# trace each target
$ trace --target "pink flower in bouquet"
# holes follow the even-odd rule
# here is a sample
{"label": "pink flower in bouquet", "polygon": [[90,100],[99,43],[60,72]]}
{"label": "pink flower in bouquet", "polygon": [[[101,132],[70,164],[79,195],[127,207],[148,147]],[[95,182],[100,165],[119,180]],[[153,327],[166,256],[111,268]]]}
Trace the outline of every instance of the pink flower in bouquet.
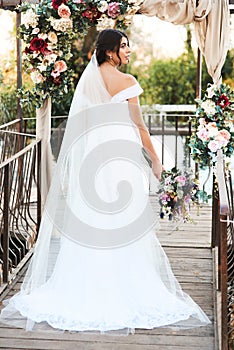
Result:
{"label": "pink flower in bouquet", "polygon": [[218,152],[216,151],[222,147],[222,145],[220,144],[221,143],[215,140],[211,140],[208,144],[208,147],[212,153]]}
{"label": "pink flower in bouquet", "polygon": [[186,177],[181,175],[177,176],[176,175],[175,180],[179,183],[180,183],[184,186],[186,182]]}
{"label": "pink flower in bouquet", "polygon": [[199,118],[199,124],[201,125],[205,125],[205,118]]}
{"label": "pink flower in bouquet", "polygon": [[184,197],[184,201],[187,203],[189,203],[191,200],[191,198],[189,194],[188,194]]}
{"label": "pink flower in bouquet", "polygon": [[118,2],[113,2],[109,4],[108,7],[108,12],[107,10],[108,16],[109,16],[114,19],[117,18],[120,13],[120,7]]}
{"label": "pink flower in bouquet", "polygon": [[160,200],[163,202],[170,201],[170,196],[169,195],[164,193],[165,194],[161,194],[160,196]]}
{"label": "pink flower in bouquet", "polygon": [[53,70],[51,73],[51,75],[53,78],[57,78],[60,74],[60,72],[58,71]]}
{"label": "pink flower in bouquet", "polygon": [[229,141],[231,136],[229,132],[225,129],[223,129],[219,131],[219,133],[222,137],[228,141]]}
{"label": "pink flower in bouquet", "polygon": [[225,147],[228,143],[228,142],[219,132],[215,138],[215,141],[218,141],[221,146],[221,147]]}
{"label": "pink flower in bouquet", "polygon": [[197,133],[198,138],[199,138],[203,141],[205,141],[209,139],[209,134],[206,128],[204,127],[200,129]]}
{"label": "pink flower in bouquet", "polygon": [[65,61],[61,60],[57,61],[56,61],[54,65],[54,71],[61,73],[67,70],[67,66]]}
{"label": "pink flower in bouquet", "polygon": [[58,13],[61,18],[69,18],[71,16],[71,12],[68,6],[66,6],[63,2],[58,8]]}
{"label": "pink flower in bouquet", "polygon": [[226,95],[222,94],[223,95],[220,95],[218,99],[217,104],[218,105],[223,109],[227,107],[230,103],[229,99]]}

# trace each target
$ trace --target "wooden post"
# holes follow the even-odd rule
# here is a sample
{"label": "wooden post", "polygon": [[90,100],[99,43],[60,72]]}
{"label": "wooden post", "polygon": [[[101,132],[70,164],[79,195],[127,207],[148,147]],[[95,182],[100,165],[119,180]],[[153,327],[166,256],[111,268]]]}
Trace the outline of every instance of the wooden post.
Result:
{"label": "wooden post", "polygon": [[221,277],[221,349],[224,350],[228,350],[228,297],[227,288],[228,284],[227,265],[227,216],[225,215],[220,215],[220,219],[222,220],[220,223],[220,236],[221,244],[220,251],[221,265],[220,269],[221,269],[220,273]]}
{"label": "wooden post", "polygon": [[36,155],[37,173],[37,234],[39,231],[41,219],[41,141],[38,141],[36,150],[37,154]]}
{"label": "wooden post", "polygon": [[2,169],[4,174],[4,198],[3,219],[3,238],[2,236],[3,242],[2,241],[3,246],[3,282],[6,283],[8,282],[9,266],[9,164],[5,164],[7,165]]}
{"label": "wooden post", "polygon": [[[17,89],[23,88],[22,87],[22,50],[21,39],[17,37],[16,40],[17,61]],[[21,122],[19,123],[20,127],[19,125],[20,130],[17,131],[20,132],[21,132],[22,126],[22,109],[20,105],[20,100],[21,99],[17,98],[17,118],[20,119]],[[21,13],[17,12],[16,13],[16,29],[18,32],[18,29],[21,23]]]}

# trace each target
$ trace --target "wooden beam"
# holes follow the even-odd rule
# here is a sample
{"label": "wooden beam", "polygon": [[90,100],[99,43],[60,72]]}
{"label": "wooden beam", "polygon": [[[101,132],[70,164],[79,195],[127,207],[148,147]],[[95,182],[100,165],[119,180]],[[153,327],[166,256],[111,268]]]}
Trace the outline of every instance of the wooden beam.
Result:
{"label": "wooden beam", "polygon": [[[25,1],[23,0],[24,1],[20,0],[0,0],[0,8],[5,9],[14,8],[18,5],[19,5],[23,2]],[[32,3],[39,3],[39,0],[27,0],[27,2]]]}

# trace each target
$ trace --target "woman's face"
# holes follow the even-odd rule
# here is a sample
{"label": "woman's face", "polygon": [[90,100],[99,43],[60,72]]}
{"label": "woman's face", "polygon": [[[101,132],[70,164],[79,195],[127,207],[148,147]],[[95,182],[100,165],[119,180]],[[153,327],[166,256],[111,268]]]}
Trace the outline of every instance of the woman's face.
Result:
{"label": "woman's face", "polygon": [[[122,64],[126,64],[128,63],[130,59],[130,55],[131,51],[128,45],[128,41],[127,38],[123,37],[121,39],[119,51],[117,56],[117,52],[110,52],[110,54],[108,54],[112,56],[112,61],[117,65]],[[121,59],[121,63],[119,59],[119,57]]]}

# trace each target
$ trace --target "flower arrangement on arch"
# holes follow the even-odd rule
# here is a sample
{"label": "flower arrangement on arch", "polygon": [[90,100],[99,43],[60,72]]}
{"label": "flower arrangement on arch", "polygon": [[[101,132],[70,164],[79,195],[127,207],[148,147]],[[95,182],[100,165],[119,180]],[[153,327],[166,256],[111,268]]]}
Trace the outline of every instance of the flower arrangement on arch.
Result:
{"label": "flower arrangement on arch", "polygon": [[234,93],[229,86],[225,84],[218,85],[220,86],[209,85],[206,91],[204,98],[201,100],[197,100],[198,106],[196,111],[196,115],[193,119],[194,131],[190,139],[191,154],[193,159],[200,164],[202,168],[215,164],[218,150],[222,149],[223,153],[226,157],[230,157],[233,153],[234,149],[234,126],[233,122],[234,112]]}
{"label": "flower arrangement on arch", "polygon": [[119,1],[103,0],[42,0],[37,4],[33,4],[24,2],[16,9],[22,13],[22,23],[19,29],[19,36],[25,43],[23,58],[24,65],[34,84],[33,91],[28,91],[20,90],[21,103],[28,102],[33,103],[36,107],[40,107],[45,99],[50,96],[58,101],[68,90],[72,83],[72,79],[73,73],[69,67],[69,61],[72,56],[71,49],[72,42],[76,39],[81,39],[86,35],[89,28],[93,26],[100,30],[117,27],[125,30],[131,22],[134,14],[139,10],[142,0],[123,0]]}
{"label": "flower arrangement on arch", "polygon": [[175,167],[168,171],[163,171],[161,180],[159,184],[158,190],[160,209],[160,215],[161,219],[166,218],[170,220],[178,221],[182,219],[184,223],[185,222],[193,222],[190,212],[191,205],[198,207],[201,200],[206,203],[211,196],[204,191],[199,190],[199,186],[198,181],[190,170],[179,170]]}

